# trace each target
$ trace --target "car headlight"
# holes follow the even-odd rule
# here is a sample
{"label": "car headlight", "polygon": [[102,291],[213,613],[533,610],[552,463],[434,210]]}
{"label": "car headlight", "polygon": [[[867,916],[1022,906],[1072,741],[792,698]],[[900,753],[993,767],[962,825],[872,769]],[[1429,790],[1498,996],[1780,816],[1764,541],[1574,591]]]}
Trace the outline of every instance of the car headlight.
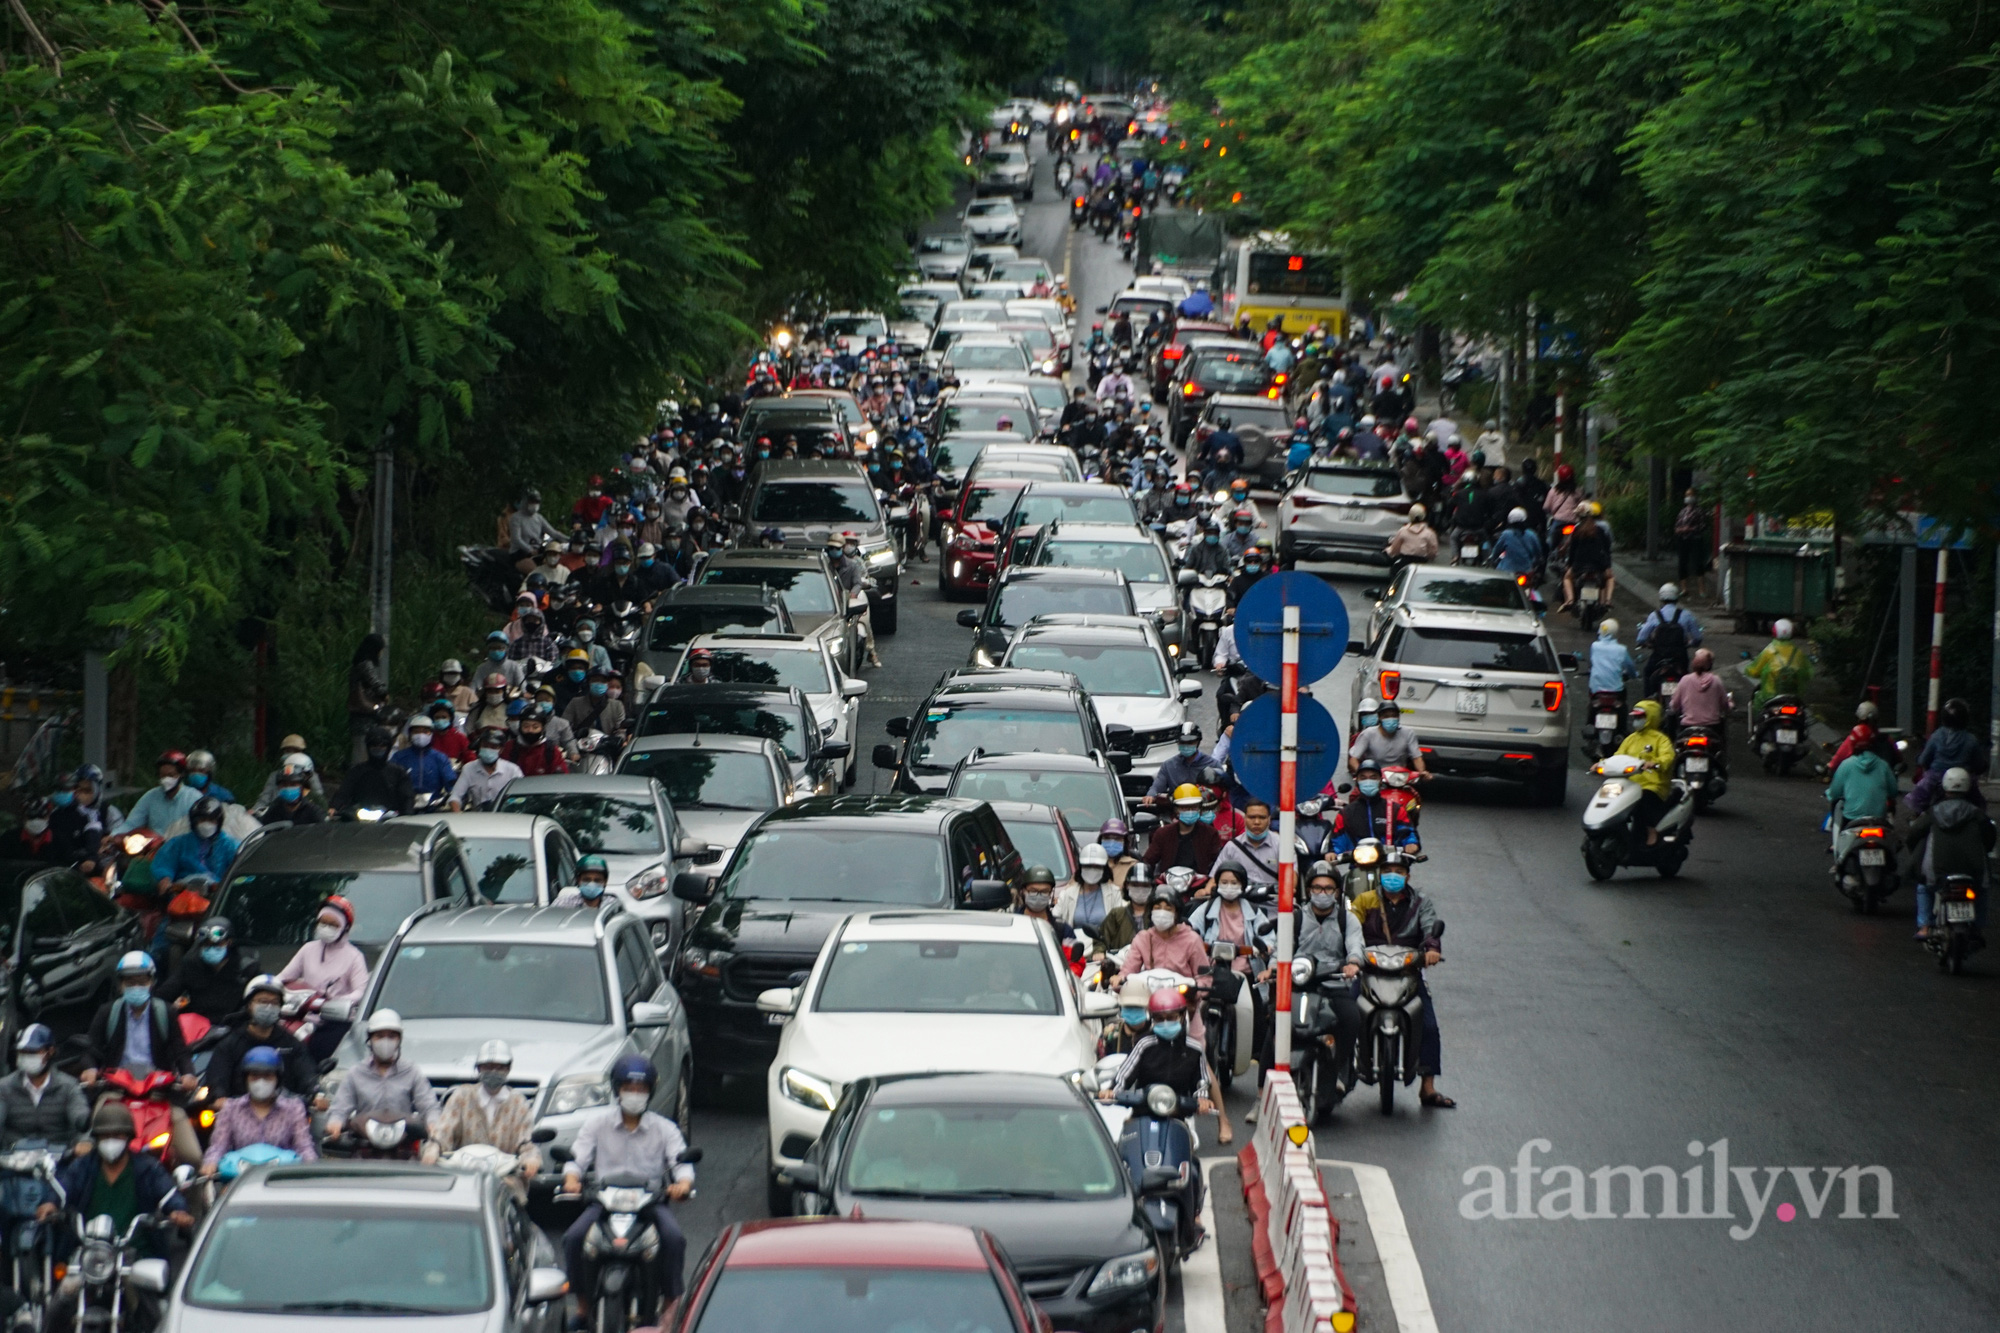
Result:
{"label": "car headlight", "polygon": [[867,562],[870,568],[878,570],[886,568],[895,564],[896,556],[893,548],[886,545],[867,554]]}
{"label": "car headlight", "polygon": [[613,1090],[607,1078],[593,1074],[574,1074],[560,1079],[551,1092],[545,1114],[558,1115],[611,1104],[613,1099]]}
{"label": "car headlight", "polygon": [[669,878],[664,867],[654,866],[642,871],[630,879],[625,886],[627,892],[635,899],[645,899],[659,896],[665,892],[669,886]]}
{"label": "car headlight", "polygon": [[690,946],[684,949],[680,957],[684,974],[712,978],[719,978],[722,963],[726,955],[723,951],[710,950],[696,946]]}
{"label": "car headlight", "polygon": [[1140,1288],[1150,1285],[1157,1275],[1159,1262],[1157,1249],[1143,1251],[1115,1258],[1104,1263],[1087,1288],[1085,1296],[1094,1297],[1125,1289]]}
{"label": "car headlight", "polygon": [[831,1111],[837,1099],[836,1089],[832,1082],[795,1067],[786,1067],[780,1074],[780,1089],[788,1099],[816,1110]]}

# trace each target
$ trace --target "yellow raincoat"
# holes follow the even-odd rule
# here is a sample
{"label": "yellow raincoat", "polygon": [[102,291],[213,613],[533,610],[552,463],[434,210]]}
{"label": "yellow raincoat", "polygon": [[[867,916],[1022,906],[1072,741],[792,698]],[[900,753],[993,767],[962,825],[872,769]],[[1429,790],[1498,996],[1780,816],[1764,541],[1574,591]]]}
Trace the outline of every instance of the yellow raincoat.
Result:
{"label": "yellow raincoat", "polygon": [[1645,698],[1635,706],[1646,717],[1642,728],[1629,734],[1619,747],[1618,754],[1637,758],[1658,765],[1656,769],[1634,773],[1632,778],[1641,788],[1668,800],[1675,752],[1671,738],[1658,727],[1663,711],[1659,702]]}

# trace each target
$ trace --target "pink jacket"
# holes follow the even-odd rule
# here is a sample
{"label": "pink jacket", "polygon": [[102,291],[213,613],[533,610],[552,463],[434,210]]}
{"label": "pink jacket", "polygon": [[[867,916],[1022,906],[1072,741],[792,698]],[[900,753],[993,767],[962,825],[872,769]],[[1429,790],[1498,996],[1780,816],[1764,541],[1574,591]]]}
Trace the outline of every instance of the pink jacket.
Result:
{"label": "pink jacket", "polygon": [[368,977],[368,965],[360,950],[344,938],[329,945],[316,940],[303,945],[279,975],[279,980],[296,989],[309,988],[329,999],[359,999],[366,988]]}
{"label": "pink jacket", "polygon": [[[1150,928],[1142,930],[1121,956],[1118,969],[1126,975],[1159,968],[1168,969],[1200,982],[1202,971],[1210,965],[1209,949],[1198,932],[1184,922],[1164,936]],[[1190,995],[1187,1020],[1189,1036],[1199,1041],[1203,1033],[1197,995]]]}

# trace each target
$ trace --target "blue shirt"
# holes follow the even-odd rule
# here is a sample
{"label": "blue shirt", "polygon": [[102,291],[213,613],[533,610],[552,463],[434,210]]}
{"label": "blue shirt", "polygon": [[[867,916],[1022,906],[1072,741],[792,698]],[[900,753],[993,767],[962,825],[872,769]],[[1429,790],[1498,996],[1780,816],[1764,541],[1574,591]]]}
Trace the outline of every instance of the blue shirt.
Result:
{"label": "blue shirt", "polygon": [[391,753],[390,762],[403,768],[410,774],[413,791],[421,795],[442,791],[449,792],[456,780],[456,771],[450,760],[433,748],[406,747]]}
{"label": "blue shirt", "polygon": [[1170,795],[1176,786],[1184,784],[1201,785],[1201,773],[1204,769],[1221,766],[1218,760],[1208,754],[1198,751],[1193,757],[1183,758],[1177,752],[1163,762],[1149,788],[1147,796]]}
{"label": "blue shirt", "polygon": [[140,828],[147,828],[163,834],[175,823],[186,819],[189,812],[205,793],[182,781],[171,795],[155,785],[140,798],[131,811],[111,832],[115,835],[122,835]]}
{"label": "blue shirt", "polygon": [[1622,692],[1626,680],[1635,678],[1640,674],[1629,650],[1615,639],[1599,638],[1591,644],[1588,650],[1590,661],[1590,689],[1594,692]]}
{"label": "blue shirt", "polygon": [[149,1069],[153,1066],[151,998],[146,1004],[135,1010],[127,1005],[125,1042],[120,1066],[130,1070]]}
{"label": "blue shirt", "polygon": [[226,833],[218,832],[214,838],[204,840],[191,830],[166,841],[152,859],[153,880],[168,879],[178,882],[191,876],[207,876],[219,881],[225,877],[240,847],[238,841]]}
{"label": "blue shirt", "polygon": [[1531,573],[1541,561],[1541,543],[1534,533],[1524,528],[1507,527],[1495,540],[1495,567],[1510,574]]}
{"label": "blue shirt", "polygon": [[1665,621],[1670,620],[1679,625],[1684,633],[1690,650],[1701,645],[1703,631],[1696,618],[1690,613],[1680,609],[1677,603],[1670,603],[1651,612],[1642,624],[1636,636],[1637,644],[1648,645],[1656,629]]}

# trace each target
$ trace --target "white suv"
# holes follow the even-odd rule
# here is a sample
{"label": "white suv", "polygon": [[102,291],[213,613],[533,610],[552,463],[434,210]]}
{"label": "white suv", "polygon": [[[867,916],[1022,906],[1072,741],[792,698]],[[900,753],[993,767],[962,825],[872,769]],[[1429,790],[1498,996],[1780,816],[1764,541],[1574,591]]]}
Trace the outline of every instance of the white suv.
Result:
{"label": "white suv", "polygon": [[1575,667],[1573,655],[1558,655],[1538,619],[1528,612],[1406,604],[1393,608],[1369,643],[1353,684],[1353,703],[1368,695],[1396,702],[1402,710],[1402,725],[1416,734],[1431,772],[1502,777],[1524,782],[1539,801],[1559,805],[1565,797],[1570,743],[1570,692],[1566,673]]}

